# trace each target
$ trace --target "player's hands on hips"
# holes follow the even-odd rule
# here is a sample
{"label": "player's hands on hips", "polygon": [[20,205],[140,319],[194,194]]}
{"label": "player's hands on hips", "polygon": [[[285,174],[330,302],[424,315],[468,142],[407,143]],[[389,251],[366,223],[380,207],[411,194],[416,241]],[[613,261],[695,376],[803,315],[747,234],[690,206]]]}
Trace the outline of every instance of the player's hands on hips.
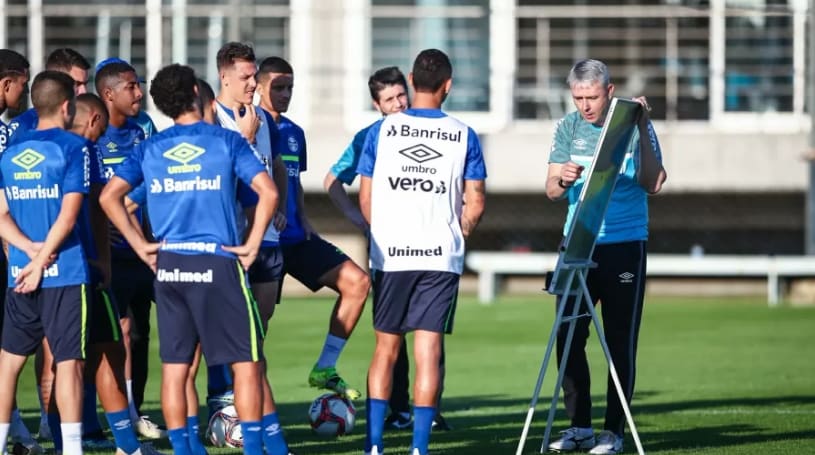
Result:
{"label": "player's hands on hips", "polygon": [[139,245],[133,247],[134,251],[138,254],[139,258],[148,265],[155,274],[157,270],[157,254],[160,247],[160,243],[153,243],[145,241]]}
{"label": "player's hands on hips", "polygon": [[254,262],[258,254],[258,247],[253,247],[245,244],[238,246],[223,246],[222,248],[226,251],[230,252],[236,255],[242,266],[245,271],[249,269]]}
{"label": "player's hands on hips", "polygon": [[233,113],[235,117],[236,123],[242,135],[246,138],[249,143],[254,144],[255,142],[256,134],[260,124],[260,120],[253,105],[250,104],[241,106],[244,110],[244,114],[241,115],[238,108],[233,108]]}
{"label": "player's hands on hips", "polygon": [[272,218],[272,224],[278,232],[282,232],[285,228],[287,224],[287,219],[285,215],[277,211]]}
{"label": "player's hands on hips", "polygon": [[580,177],[585,167],[583,166],[571,161],[567,161],[569,162],[564,163],[561,169],[560,179],[564,186],[572,186]]}
{"label": "player's hands on hips", "polygon": [[34,261],[31,261],[23,268],[15,279],[15,286],[14,291],[18,293],[29,293],[35,291],[39,286],[43,276],[45,266]]}

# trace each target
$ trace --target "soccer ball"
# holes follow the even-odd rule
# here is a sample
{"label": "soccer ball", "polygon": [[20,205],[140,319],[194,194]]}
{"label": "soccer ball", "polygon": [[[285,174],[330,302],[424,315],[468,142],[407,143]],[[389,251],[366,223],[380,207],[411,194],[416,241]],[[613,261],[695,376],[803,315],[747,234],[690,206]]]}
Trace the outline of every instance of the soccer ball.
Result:
{"label": "soccer ball", "polygon": [[234,405],[229,405],[215,412],[210,419],[207,429],[206,437],[215,447],[222,447],[239,448],[243,447],[243,442],[242,433],[238,416]]}
{"label": "soccer ball", "polygon": [[337,394],[327,393],[316,398],[312,403],[309,409],[309,417],[312,429],[317,434],[321,436],[341,436],[349,433],[353,430],[355,419],[355,409],[352,403],[347,399]]}

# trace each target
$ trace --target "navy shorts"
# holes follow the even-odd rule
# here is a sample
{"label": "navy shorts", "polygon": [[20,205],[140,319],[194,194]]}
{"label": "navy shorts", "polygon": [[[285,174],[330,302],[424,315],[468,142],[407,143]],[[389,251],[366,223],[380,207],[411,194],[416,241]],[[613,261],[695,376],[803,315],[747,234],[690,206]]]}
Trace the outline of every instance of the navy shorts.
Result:
{"label": "navy shorts", "polygon": [[388,333],[402,334],[415,330],[423,330],[448,334],[452,333],[460,276],[451,272],[429,271],[405,271],[391,272],[373,271],[373,321],[375,330]]}
{"label": "navy shorts", "polygon": [[279,246],[261,247],[255,261],[249,269],[248,274],[250,283],[267,283],[280,281],[283,276],[283,254]]}
{"label": "navy shorts", "polygon": [[129,307],[134,306],[147,306],[149,315],[149,307],[154,299],[154,292],[153,285],[154,275],[148,266],[137,258],[114,258],[111,264],[112,269],[111,286],[113,296],[118,308],[118,314],[122,317],[127,317]]}
{"label": "navy shorts", "polygon": [[164,363],[192,363],[197,342],[201,343],[202,351],[209,365],[231,364],[237,362],[262,360],[263,330],[256,304],[251,294],[245,273],[237,260],[211,254],[186,255],[162,251],[158,254],[155,286],[160,357]]}
{"label": "navy shorts", "polygon": [[6,291],[5,314],[2,337],[2,348],[13,354],[25,356],[33,354],[41,344],[45,337],[48,341],[56,362],[86,358],[86,347],[88,339],[89,300],[87,284],[39,289],[31,293],[25,294],[16,293],[11,288]]}
{"label": "navy shorts", "polygon": [[91,313],[89,333],[89,344],[93,345],[102,343],[117,342],[122,341],[122,336],[119,312],[111,291],[107,289],[101,289],[97,288],[93,290],[91,302]]}
{"label": "navy shorts", "polygon": [[314,292],[315,292],[324,286],[318,282],[323,275],[349,259],[338,247],[316,235],[312,235],[309,239],[293,244],[281,246],[284,260],[283,271],[292,276]]}

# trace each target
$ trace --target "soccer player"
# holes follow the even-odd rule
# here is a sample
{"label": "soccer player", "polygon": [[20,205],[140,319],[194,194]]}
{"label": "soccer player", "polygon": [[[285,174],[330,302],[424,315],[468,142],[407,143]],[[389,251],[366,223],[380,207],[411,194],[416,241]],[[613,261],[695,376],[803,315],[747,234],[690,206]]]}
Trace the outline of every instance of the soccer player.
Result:
{"label": "soccer player", "polygon": [[478,137],[470,127],[442,112],[441,107],[452,85],[452,67],[446,54],[436,49],[427,49],[417,55],[409,79],[415,93],[412,108],[385,117],[369,129],[357,170],[361,177],[360,204],[362,213],[370,225],[370,252],[373,275],[373,315],[376,344],[368,376],[367,423],[366,454],[382,454],[384,450],[382,435],[388,398],[391,392],[393,369],[405,332],[414,332],[414,355],[416,366],[414,385],[414,415],[412,455],[427,455],[432,422],[436,412],[440,373],[439,368],[443,335],[452,331],[458,288],[464,260],[464,242],[476,226],[484,210],[486,171]]}
{"label": "soccer player", "polygon": [[[6,49],[0,49],[0,116],[8,108],[19,109],[27,91],[29,76],[29,63],[25,57],[14,51]],[[43,450],[33,438],[25,425],[15,404],[11,416],[11,425],[9,433],[15,446],[14,451],[19,452],[28,451],[29,455],[42,454]],[[10,140],[10,135],[14,132],[0,119],[0,154],[4,151]],[[5,283],[7,279],[7,263],[5,253],[0,249],[0,282]],[[5,292],[0,297],[0,307],[5,308]],[[0,308],[0,337],[2,333],[3,311]]]}
{"label": "soccer player", "polygon": [[[160,438],[166,436],[165,431],[139,410],[143,400],[148,371],[150,315],[153,298],[153,275],[118,232],[112,232],[111,237],[111,286],[121,319],[126,353],[125,374],[131,418],[138,433],[147,438]],[[109,113],[109,123],[105,132],[97,142],[97,151],[102,157],[104,177],[109,180],[136,145],[145,140],[143,129],[131,118],[139,112],[143,95],[139,80],[133,67],[120,59],[109,59],[98,63],[95,79],[96,91],[105,104]],[[141,224],[145,222],[142,211],[137,209],[135,216]]]}
{"label": "soccer player", "polygon": [[[324,187],[333,203],[367,238],[369,231],[369,227],[356,204],[351,201],[343,185],[351,185],[357,176],[356,170],[367,134],[372,124],[356,133],[352,141],[344,151],[337,162],[330,168],[324,179]],[[371,75],[368,84],[374,108],[384,116],[402,111],[408,108],[409,103],[408,98],[407,83],[403,74],[397,67],[387,67],[378,70]],[[394,368],[393,385],[389,402],[391,413],[386,420],[386,428],[401,429],[409,428],[412,424],[412,419],[409,398],[409,363],[406,342],[403,338]],[[438,410],[433,423],[433,429],[450,430],[449,425]],[[444,379],[444,346],[442,344],[440,371],[439,408]]]}
{"label": "soccer player", "polygon": [[86,350],[86,333],[89,278],[85,254],[82,247],[76,222],[88,188],[88,152],[84,140],[64,130],[72,124],[75,111],[75,96],[71,76],[55,71],[45,71],[35,77],[32,87],[32,103],[37,110],[39,119],[37,129],[22,133],[0,157],[0,173],[4,190],[0,196],[0,234],[9,244],[9,277],[2,346],[0,353],[0,441],[6,441],[10,412],[19,374],[28,356],[34,353],[45,337],[49,342],[56,366],[56,402],[62,419],[63,453],[67,455],[81,454],[82,377]]}
{"label": "soccer player", "polygon": [[[240,419],[246,454],[259,455],[263,452],[261,429],[261,365],[263,332],[244,272],[255,261],[263,236],[277,206],[277,191],[262,162],[240,135],[223,128],[203,123],[196,92],[196,78],[192,68],[172,64],[158,72],[151,85],[151,94],[157,107],[176,122],[174,126],[158,134],[135,149],[103,191],[100,202],[111,220],[127,239],[141,259],[157,272],[155,281],[162,367],[162,406],[174,454],[190,455],[186,421],[187,409],[185,386],[196,345],[200,341],[204,356],[211,364],[230,364],[234,375],[235,405]],[[131,224],[123,200],[130,190],[143,182],[148,186],[147,208],[157,243],[148,243],[141,231]],[[246,240],[242,243],[237,218],[237,180],[249,184],[259,200]],[[279,450],[269,451],[269,455],[288,454],[284,441]]]}
{"label": "soccer player", "polygon": [[[105,181],[101,173],[102,165],[98,154],[93,153],[89,161],[89,175],[90,189],[88,198],[84,201],[78,223],[81,240],[88,260],[92,296],[90,314],[91,325],[88,343],[89,353],[85,371],[86,380],[96,384],[100,398],[115,441],[114,449],[118,455],[145,455],[159,454],[149,444],[140,445],[130,420],[124,375],[125,353],[117,308],[111,298],[106,278],[110,264],[101,264],[97,251],[110,248],[108,222],[97,202]],[[108,125],[108,114],[105,105],[97,95],[85,93],[77,96],[76,113],[71,131],[86,139],[88,149],[92,150],[95,143]],[[83,414],[89,412],[96,415],[95,401],[93,408],[83,408]]]}
{"label": "soccer player", "polygon": [[[63,72],[69,75],[74,81],[74,91],[77,96],[87,92],[89,77],[88,72],[90,65],[86,59],[78,52],[70,48],[58,48],[51,52],[46,59],[45,69],[50,70]],[[14,132],[21,132],[31,130],[37,127],[38,120],[36,109],[32,108],[27,110],[10,121],[10,124],[13,128]]]}
{"label": "soccer player", "polygon": [[[41,408],[39,434],[41,439],[53,439],[56,434],[55,444],[61,446],[59,431],[59,417],[54,408],[47,410],[42,403],[51,401],[49,397],[52,392],[54,377],[53,369],[44,365],[53,365],[53,357],[46,341],[35,357],[35,371]],[[96,413],[97,404],[93,376],[85,375],[86,382],[84,390],[83,415],[83,445],[86,449],[111,450],[116,446],[105,437]],[[87,93],[89,63],[81,54],[70,48],[58,48],[51,52],[46,60],[46,70],[59,71],[69,75],[74,81],[74,91],[77,96]],[[31,108],[14,118],[10,123],[11,130],[16,134],[35,129],[38,123],[37,109]]]}
{"label": "soccer player", "polygon": [[[595,305],[600,301],[603,305],[603,327],[610,353],[629,405],[634,389],[636,351],[645,286],[646,246],[648,233],[647,195],[659,192],[666,177],[662,163],[660,146],[645,108],[617,179],[592,258],[598,266],[589,271],[587,279],[588,289]],[[558,123],[550,153],[545,193],[551,200],[568,199],[569,207],[564,232],[568,232],[585,178],[582,172],[591,162],[614,90],[607,66],[598,60],[588,59],[577,62],[572,68],[567,79],[577,111],[569,114]],[[563,452],[590,449],[591,454],[615,454],[622,452],[625,421],[623,409],[610,375],[608,381],[604,429],[596,439],[592,428],[589,368],[585,352],[590,320],[582,318],[577,320],[563,381],[564,401],[572,426],[563,432],[563,437],[549,445],[550,450]],[[557,348],[559,362],[565,346],[568,325],[564,324],[558,329]],[[575,299],[565,301],[564,314],[571,314]],[[648,108],[644,97],[634,99]]]}
{"label": "soccer player", "polygon": [[311,226],[304,210],[304,194],[299,174],[307,170],[306,144],[303,130],[282,114],[287,112],[292,93],[294,80],[293,70],[289,63],[277,56],[262,60],[257,76],[261,107],[273,117],[280,133],[279,143],[282,150],[282,158],[288,171],[288,186],[286,202],[286,226],[279,236],[283,255],[283,272],[289,274],[315,292],[326,285],[339,293],[329,324],[329,328],[322,351],[308,378],[309,384],[314,387],[330,389],[353,400],[361,396],[359,390],[350,387],[336,372],[336,363],[363,310],[370,285],[369,276],[347,256],[336,247],[319,236]]}
{"label": "soccer player", "polygon": [[[278,152],[278,130],[270,115],[262,109],[251,104],[252,97],[257,87],[255,57],[252,47],[242,43],[231,42],[224,45],[217,54],[220,82],[220,91],[215,104],[216,119],[222,127],[241,133],[257,152],[277,187],[286,187],[286,169]],[[276,304],[283,260],[279,245],[279,231],[285,224],[285,217],[277,212],[264,235],[258,256],[248,271],[249,283],[257,302],[261,323],[265,332]],[[280,424],[272,391],[266,372],[266,363],[261,360],[263,398],[262,417],[264,442],[269,452],[281,452],[282,436],[277,436],[280,432]],[[218,379],[224,380],[224,370],[215,364],[209,363],[212,367],[208,368],[210,395],[208,402],[211,411],[228,401],[228,397],[211,396]],[[242,185],[238,189],[239,200],[250,224],[258,202],[251,190]]]}

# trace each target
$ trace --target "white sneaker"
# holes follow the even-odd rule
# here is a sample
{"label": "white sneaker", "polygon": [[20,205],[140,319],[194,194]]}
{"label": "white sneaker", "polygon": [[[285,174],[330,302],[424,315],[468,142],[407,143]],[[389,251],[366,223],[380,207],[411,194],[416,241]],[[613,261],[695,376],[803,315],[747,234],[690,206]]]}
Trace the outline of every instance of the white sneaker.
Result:
{"label": "white sneaker", "polygon": [[44,440],[42,441],[52,440],[53,438],[47,421],[41,420],[39,426],[38,433],[39,439]]}
{"label": "white sneaker", "polygon": [[588,453],[597,455],[614,454],[623,453],[623,438],[619,437],[611,431],[602,431],[597,438],[597,444]]}
{"label": "white sneaker", "polygon": [[371,449],[372,450],[364,452],[364,455],[384,455],[384,451],[380,451],[378,447],[379,446],[374,445]]}
{"label": "white sneaker", "polygon": [[150,420],[149,416],[141,416],[137,421],[133,422],[134,430],[140,435],[146,438],[153,439],[167,438],[167,432],[158,425]]}
{"label": "white sneaker", "polygon": [[584,450],[593,448],[595,445],[595,436],[592,428],[571,427],[564,431],[561,431],[562,437],[556,441],[549,444],[549,450],[556,452],[571,452],[577,450]]}

